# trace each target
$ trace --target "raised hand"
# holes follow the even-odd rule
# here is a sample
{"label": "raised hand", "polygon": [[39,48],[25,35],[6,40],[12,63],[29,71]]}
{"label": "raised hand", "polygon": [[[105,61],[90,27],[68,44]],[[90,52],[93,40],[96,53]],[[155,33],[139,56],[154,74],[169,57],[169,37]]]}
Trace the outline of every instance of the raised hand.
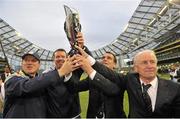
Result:
{"label": "raised hand", "polygon": [[84,46],[84,41],[83,34],[80,32],[78,32],[76,36],[77,38],[78,46],[81,48],[85,47]]}
{"label": "raised hand", "polygon": [[79,65],[77,60],[75,59],[76,55],[75,55],[71,57],[68,56],[68,57],[65,61],[62,66],[58,71],[58,72],[60,76],[64,76],[69,74],[73,71],[79,68]]}
{"label": "raised hand", "polygon": [[93,69],[90,64],[88,60],[88,59],[81,55],[77,54],[76,57],[76,59],[80,67],[89,75],[93,72]]}
{"label": "raised hand", "polygon": [[89,56],[81,47],[77,46],[76,47],[75,45],[76,49],[78,49],[78,50],[83,57],[87,58]]}

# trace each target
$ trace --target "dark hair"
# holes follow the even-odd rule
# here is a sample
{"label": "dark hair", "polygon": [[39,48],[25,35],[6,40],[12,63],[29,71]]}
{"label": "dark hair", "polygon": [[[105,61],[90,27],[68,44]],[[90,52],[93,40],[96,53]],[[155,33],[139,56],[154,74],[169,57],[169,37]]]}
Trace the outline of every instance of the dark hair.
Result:
{"label": "dark hair", "polygon": [[55,53],[59,51],[65,52],[66,56],[67,55],[66,51],[64,49],[60,48],[56,50],[53,52],[53,57],[51,58],[54,58]]}
{"label": "dark hair", "polygon": [[112,54],[114,58],[114,61],[117,65],[117,59],[115,54],[109,51],[107,51],[104,53]]}

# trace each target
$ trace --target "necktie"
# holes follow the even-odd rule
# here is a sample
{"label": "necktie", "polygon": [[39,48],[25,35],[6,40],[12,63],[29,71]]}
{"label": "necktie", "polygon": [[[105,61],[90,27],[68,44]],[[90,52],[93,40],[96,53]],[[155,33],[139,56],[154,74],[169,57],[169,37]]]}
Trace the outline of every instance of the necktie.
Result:
{"label": "necktie", "polygon": [[147,85],[142,84],[143,88],[143,93],[142,91],[144,101],[146,105],[146,109],[149,114],[152,113],[152,106],[151,99],[147,91],[148,91],[148,90],[151,86],[151,84],[147,84]]}

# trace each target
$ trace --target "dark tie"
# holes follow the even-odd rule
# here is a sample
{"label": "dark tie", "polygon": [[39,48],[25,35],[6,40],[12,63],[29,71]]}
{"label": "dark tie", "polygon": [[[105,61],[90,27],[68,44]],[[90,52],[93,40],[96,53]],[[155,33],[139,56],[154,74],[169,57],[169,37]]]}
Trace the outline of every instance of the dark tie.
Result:
{"label": "dark tie", "polygon": [[151,86],[151,84],[147,84],[147,85],[142,84],[143,88],[143,93],[142,91],[143,95],[143,98],[146,105],[146,109],[149,114],[152,113],[152,106],[151,99],[147,91],[148,91],[148,90]]}

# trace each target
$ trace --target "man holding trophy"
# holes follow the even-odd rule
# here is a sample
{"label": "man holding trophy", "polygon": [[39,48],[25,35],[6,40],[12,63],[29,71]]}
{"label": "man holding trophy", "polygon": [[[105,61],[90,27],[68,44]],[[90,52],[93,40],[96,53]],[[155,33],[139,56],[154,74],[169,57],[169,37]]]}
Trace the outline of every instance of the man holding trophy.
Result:
{"label": "man holding trophy", "polygon": [[[93,113],[92,111],[88,111],[87,113],[87,117],[89,118],[88,114],[89,115],[92,115],[91,118],[116,118],[120,118],[124,117],[125,119],[125,114],[123,110],[123,97],[124,93],[119,91],[120,89],[113,83],[107,80],[107,81],[102,84],[100,84],[94,80],[91,81],[94,83],[90,83],[86,85],[85,89],[90,89],[91,92],[93,90],[87,87],[96,87],[95,90],[100,90],[101,93],[101,91],[104,93],[109,92],[107,98],[105,102],[104,100],[100,102],[98,101],[100,97],[100,93],[94,97],[92,97],[94,95],[90,95],[92,98],[88,98],[90,99],[94,98],[98,100],[89,100],[89,102],[92,102],[95,104],[100,103],[104,104],[105,103],[107,107],[112,107],[110,108],[103,108],[103,111],[100,117],[99,110],[102,110],[102,106],[100,105],[94,105],[94,107],[90,106],[90,103],[89,104],[88,110],[93,110]],[[91,55],[91,54],[87,47],[84,46],[84,40],[82,36],[81,29],[81,25],[79,21],[79,17],[78,13],[73,13],[71,9],[69,7],[65,6],[64,6],[66,14],[66,20],[64,25],[64,29],[66,33],[68,39],[72,49],[71,50],[69,53],[70,56],[75,56],[76,54],[80,54],[76,46],[80,47],[87,53]],[[73,93],[77,93],[80,91],[84,91],[84,88],[81,87],[83,87],[85,83],[84,82],[83,86],[81,82],[77,82],[74,80],[72,80],[69,78],[66,83],[69,90]],[[114,100],[117,100],[117,95],[121,94],[119,102],[122,102],[114,105],[112,104],[115,103]],[[85,71],[86,71],[81,65],[83,61],[81,61],[77,64]],[[100,73],[96,78],[104,78]],[[118,92],[116,94],[112,93],[114,92]],[[112,89],[113,89],[112,91],[108,91]],[[114,90],[115,89],[117,89],[117,91]],[[80,72],[78,75],[81,74]],[[105,91],[103,90],[108,89]],[[111,103],[111,104],[109,103],[110,101]],[[104,84],[104,88],[103,86]]]}

